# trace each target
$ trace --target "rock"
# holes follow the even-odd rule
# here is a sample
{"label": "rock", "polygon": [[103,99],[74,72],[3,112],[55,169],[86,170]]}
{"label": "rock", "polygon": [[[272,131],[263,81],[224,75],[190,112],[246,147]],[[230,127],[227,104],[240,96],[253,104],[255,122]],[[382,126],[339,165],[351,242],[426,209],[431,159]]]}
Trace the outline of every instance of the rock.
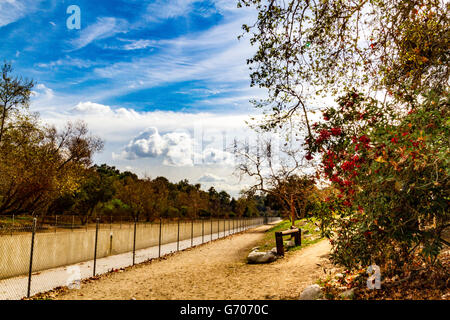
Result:
{"label": "rock", "polygon": [[255,247],[250,250],[252,251],[256,251],[260,248],[259,247]]}
{"label": "rock", "polygon": [[271,251],[266,252],[262,252],[252,251],[248,256],[246,261],[250,264],[258,264],[269,263],[275,261],[277,258],[276,254]]}
{"label": "rock", "polygon": [[273,254],[277,255],[277,248],[275,247],[271,249],[270,252],[275,253]]}
{"label": "rock", "polygon": [[313,284],[304,289],[299,298],[299,300],[314,300],[321,299],[323,296],[320,285],[314,284]]}
{"label": "rock", "polygon": [[347,290],[340,294],[341,298],[346,299],[353,299],[355,295],[355,289],[354,288]]}
{"label": "rock", "polygon": [[289,248],[291,247],[295,247],[295,241],[296,240],[292,239],[288,241],[287,241],[284,243],[285,247]]}

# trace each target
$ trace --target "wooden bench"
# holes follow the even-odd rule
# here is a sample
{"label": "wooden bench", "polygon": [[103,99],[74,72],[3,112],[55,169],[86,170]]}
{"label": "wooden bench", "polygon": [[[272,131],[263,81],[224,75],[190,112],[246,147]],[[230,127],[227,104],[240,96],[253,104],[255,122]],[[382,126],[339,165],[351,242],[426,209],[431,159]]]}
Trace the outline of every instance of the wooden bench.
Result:
{"label": "wooden bench", "polygon": [[301,245],[301,229],[295,228],[290,228],[292,229],[276,232],[275,232],[277,255],[285,256],[284,255],[283,236],[290,235],[292,240],[293,237],[294,239],[296,247],[297,246]]}

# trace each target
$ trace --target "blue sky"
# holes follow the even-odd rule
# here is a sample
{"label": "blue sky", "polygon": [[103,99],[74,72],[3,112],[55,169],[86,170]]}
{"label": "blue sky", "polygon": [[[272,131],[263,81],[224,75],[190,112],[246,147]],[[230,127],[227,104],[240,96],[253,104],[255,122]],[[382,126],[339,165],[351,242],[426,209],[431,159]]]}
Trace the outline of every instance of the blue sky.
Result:
{"label": "blue sky", "polygon": [[[187,178],[192,182],[202,182],[205,188],[212,185],[236,195],[243,185],[232,176],[233,162],[228,148],[232,140],[251,134],[245,124],[249,114],[256,114],[248,100],[264,97],[264,92],[250,87],[249,72],[246,61],[254,51],[246,38],[238,40],[242,24],[254,22],[255,14],[251,9],[237,9],[235,0],[126,0],[67,1],[61,0],[0,0],[0,58],[12,62],[16,72],[25,77],[35,79],[36,85],[30,109],[40,113],[43,121],[62,127],[66,121],[84,120],[93,133],[105,140],[105,149],[95,157],[95,162],[108,164],[153,177],[163,175],[174,181]],[[69,30],[65,23],[70,16],[66,11],[70,5],[77,5],[81,11],[81,29]]]}
{"label": "blue sky", "polygon": [[[126,107],[139,111],[165,110],[180,111],[244,112],[248,110],[247,98],[251,95],[248,73],[245,61],[251,51],[246,40],[237,41],[241,24],[249,20],[251,13],[243,9],[237,9],[233,0],[220,0],[198,1],[193,0],[145,1],[78,1],[0,0],[0,52],[3,59],[13,60],[16,71],[41,83],[55,92],[61,97],[78,97],[106,105]],[[70,30],[66,27],[67,7],[74,4],[81,8],[81,30]]]}

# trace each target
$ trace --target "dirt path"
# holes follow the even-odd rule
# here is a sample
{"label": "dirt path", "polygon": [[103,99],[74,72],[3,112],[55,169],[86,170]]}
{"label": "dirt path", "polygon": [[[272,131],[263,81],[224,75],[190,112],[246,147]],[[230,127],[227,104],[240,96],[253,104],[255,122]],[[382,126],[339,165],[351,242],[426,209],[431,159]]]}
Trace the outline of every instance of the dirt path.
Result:
{"label": "dirt path", "polygon": [[59,295],[55,299],[92,299],[96,300],[109,299],[144,299],[159,300],[184,299],[188,300],[195,299],[203,300],[218,299],[224,300],[273,299],[297,299],[302,290],[324,273],[322,266],[330,266],[326,256],[330,248],[329,242],[325,240],[298,251],[288,253],[284,258],[268,265],[246,265],[246,257],[252,247],[256,246],[263,237],[265,232],[271,226],[262,226],[252,230],[181,252],[175,254],[166,259],[135,266],[126,271],[107,274],[100,279],[82,285],[81,289],[68,291]]}

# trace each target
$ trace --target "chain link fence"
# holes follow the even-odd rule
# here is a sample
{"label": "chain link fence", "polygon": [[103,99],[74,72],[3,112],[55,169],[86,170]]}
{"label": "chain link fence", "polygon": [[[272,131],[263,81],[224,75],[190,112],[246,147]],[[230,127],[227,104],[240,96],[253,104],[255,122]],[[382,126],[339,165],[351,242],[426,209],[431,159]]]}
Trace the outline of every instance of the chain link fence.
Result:
{"label": "chain link fence", "polygon": [[234,234],[264,224],[279,220],[279,217],[190,219],[142,221],[119,217],[100,217],[85,221],[77,221],[76,216],[57,216],[41,218],[29,216],[0,217],[0,300],[21,299],[62,286],[78,287],[82,279],[88,278],[143,262]]}

